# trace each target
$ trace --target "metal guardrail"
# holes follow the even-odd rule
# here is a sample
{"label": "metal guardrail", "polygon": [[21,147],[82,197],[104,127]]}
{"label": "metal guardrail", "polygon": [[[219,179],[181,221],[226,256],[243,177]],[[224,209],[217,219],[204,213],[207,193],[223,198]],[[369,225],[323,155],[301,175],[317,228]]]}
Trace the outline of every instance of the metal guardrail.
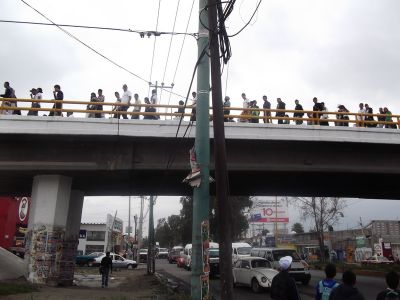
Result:
{"label": "metal guardrail", "polygon": [[[224,116],[227,121],[234,121],[235,118],[239,122],[253,122],[257,123],[261,121],[265,123],[273,123],[274,119],[283,124],[290,124],[291,121],[302,123],[296,125],[324,125],[327,123],[333,123],[337,126],[350,126],[350,124],[359,127],[377,127],[400,128],[400,115],[375,114],[346,112],[331,112],[323,111],[270,109],[256,108],[224,107],[224,111],[230,111],[230,113]],[[188,110],[192,110],[193,106],[170,105],[156,104],[144,104],[136,105],[131,103],[129,105],[117,102],[98,102],[70,100],[42,100],[19,98],[3,98],[0,108],[0,115],[7,111],[26,111],[62,113],[70,113],[97,114],[114,116],[119,117],[123,115],[132,116],[152,116],[158,119],[162,116],[169,117],[193,117],[192,113],[186,113],[171,112],[175,109],[184,108]],[[111,109],[104,109],[100,110],[92,109],[81,109],[73,107],[65,108],[49,108],[43,107],[37,108],[24,106],[20,107],[13,106],[13,103],[40,103],[53,105],[55,104],[80,106],[94,106],[111,107]],[[139,106],[141,110],[147,107],[159,109],[164,108],[164,112],[126,111],[118,111],[117,107],[126,107],[130,108]],[[304,113],[304,117],[294,117],[287,114]],[[386,119],[384,121],[377,121],[378,117]],[[347,119],[338,118],[340,116],[347,116]],[[235,114],[231,114],[232,111],[241,113]],[[327,115],[330,118],[320,118]],[[394,117],[398,121],[393,121]],[[280,112],[280,115],[275,115]],[[212,113],[209,117],[212,118]]]}

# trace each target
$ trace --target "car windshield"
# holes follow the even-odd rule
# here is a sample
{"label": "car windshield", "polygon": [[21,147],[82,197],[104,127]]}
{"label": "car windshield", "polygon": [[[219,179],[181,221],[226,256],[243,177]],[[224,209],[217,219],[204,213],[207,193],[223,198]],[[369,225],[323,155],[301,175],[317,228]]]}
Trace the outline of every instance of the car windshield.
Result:
{"label": "car windshield", "polygon": [[146,253],[147,255],[148,250],[146,249],[140,249],[140,253]]}
{"label": "car windshield", "polygon": [[168,249],[164,248],[160,248],[159,251],[160,252],[168,252]]}
{"label": "car windshield", "polygon": [[237,251],[239,255],[250,255],[251,251],[252,248],[250,247],[239,247],[241,248],[237,248]]}
{"label": "car windshield", "polygon": [[216,258],[220,257],[219,256],[219,249],[210,249],[209,252],[209,257]]}
{"label": "car windshield", "polygon": [[292,260],[298,261],[301,259],[295,250],[285,249],[281,249],[283,250],[274,250],[273,252],[273,256],[275,261],[279,261],[281,257],[290,256],[294,259]]}
{"label": "car windshield", "polygon": [[268,262],[265,260],[252,260],[251,263],[251,267],[254,268],[268,268],[270,267]]}

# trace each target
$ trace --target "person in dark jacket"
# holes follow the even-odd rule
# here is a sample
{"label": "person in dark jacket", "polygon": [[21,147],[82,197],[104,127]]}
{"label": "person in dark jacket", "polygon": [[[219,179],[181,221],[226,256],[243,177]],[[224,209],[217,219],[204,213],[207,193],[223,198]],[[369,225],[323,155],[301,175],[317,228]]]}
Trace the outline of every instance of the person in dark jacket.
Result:
{"label": "person in dark jacket", "polygon": [[292,256],[285,256],[280,259],[279,262],[280,269],[280,273],[275,276],[272,281],[270,290],[271,298],[275,300],[300,300],[300,299],[294,279],[290,277],[288,270],[289,270],[292,262]]}
{"label": "person in dark jacket", "polygon": [[386,274],[386,279],[387,289],[383,291],[382,291],[377,295],[376,300],[383,300],[388,299],[399,300],[400,298],[400,290],[398,290],[399,282],[399,278],[398,274],[394,271],[390,271],[390,272]]}
{"label": "person in dark jacket", "polygon": [[[302,118],[304,115],[303,107],[302,106],[299,102],[300,101],[296,99],[295,102],[295,108],[296,112],[293,115],[293,117],[298,118]],[[303,124],[303,120],[295,120],[296,125],[300,125]]]}
{"label": "person in dark jacket", "polygon": [[338,288],[333,289],[330,295],[329,300],[363,300],[365,299],[363,295],[361,294],[355,286],[356,282],[356,275],[351,271],[345,271],[342,276],[342,281],[344,282],[337,287]]}
{"label": "person in dark jacket", "polygon": [[101,272],[102,278],[102,288],[107,287],[108,285],[108,279],[110,271],[111,271],[112,274],[112,260],[110,256],[110,252],[106,252],[106,256],[102,258],[100,265]]}
{"label": "person in dark jacket", "polygon": [[[61,92],[60,84],[59,86],[58,84],[54,86],[53,97],[54,95],[54,100],[62,100],[64,99],[64,95],[62,91]],[[51,111],[49,114],[49,116],[63,116],[63,115],[61,111]],[[57,102],[56,104],[55,102],[52,108],[55,109],[62,109],[62,104],[61,102]]]}
{"label": "person in dark jacket", "polygon": [[[286,104],[280,99],[282,98],[277,98],[277,109],[280,110],[285,110],[285,108]],[[285,112],[283,111],[277,111],[276,113],[276,117],[283,117],[285,116]],[[279,119],[278,122],[278,124],[284,124],[283,119]]]}

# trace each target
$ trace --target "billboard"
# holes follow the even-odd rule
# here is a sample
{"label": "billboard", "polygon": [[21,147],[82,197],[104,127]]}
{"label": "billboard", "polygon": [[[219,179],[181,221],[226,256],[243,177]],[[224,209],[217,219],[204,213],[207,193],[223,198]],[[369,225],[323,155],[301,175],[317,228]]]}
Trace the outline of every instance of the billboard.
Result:
{"label": "billboard", "polygon": [[289,223],[288,209],[287,198],[285,197],[263,197],[257,199],[253,204],[250,214],[250,222],[257,223],[257,222],[262,223]]}
{"label": "billboard", "polygon": [[107,214],[107,220],[106,222],[107,226],[107,230],[113,230],[111,231],[122,233],[123,229],[123,222],[121,218],[116,217],[114,222],[114,218],[111,214]]}

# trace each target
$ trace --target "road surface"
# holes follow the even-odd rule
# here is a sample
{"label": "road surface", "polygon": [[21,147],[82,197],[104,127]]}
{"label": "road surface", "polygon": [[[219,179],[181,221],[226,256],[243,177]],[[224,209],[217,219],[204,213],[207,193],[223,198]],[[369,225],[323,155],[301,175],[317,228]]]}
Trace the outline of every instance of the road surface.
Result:
{"label": "road surface", "polygon": [[[181,268],[177,268],[176,264],[169,264],[167,260],[161,259],[156,261],[156,271],[175,281],[180,281],[188,289],[190,289],[191,273]],[[357,276],[357,287],[363,294],[366,300],[375,300],[377,293],[385,288],[385,282],[384,278],[379,278],[367,276]],[[312,277],[309,285],[307,286],[298,285],[300,295],[302,300],[309,300],[314,299],[315,294],[314,289],[318,281],[324,278],[324,272],[313,270],[311,272]],[[258,294],[253,293],[250,288],[243,287],[239,287],[234,289],[235,300],[248,300],[249,296],[253,300],[261,300],[271,299],[268,291]],[[211,292],[215,299],[219,299],[220,286],[218,277],[210,279]],[[338,273],[337,278],[341,279],[341,273]]]}

